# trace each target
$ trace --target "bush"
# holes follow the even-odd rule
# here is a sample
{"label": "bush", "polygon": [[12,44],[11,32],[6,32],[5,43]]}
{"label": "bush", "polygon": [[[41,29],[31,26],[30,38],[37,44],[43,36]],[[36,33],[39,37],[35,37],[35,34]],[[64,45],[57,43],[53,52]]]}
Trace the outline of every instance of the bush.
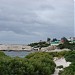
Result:
{"label": "bush", "polygon": [[53,57],[47,53],[45,52],[37,52],[35,53],[31,53],[31,54],[26,56],[26,58],[30,59],[29,60],[33,65],[35,69],[35,73],[36,72],[38,71],[38,75],[48,75],[52,74],[55,70],[55,66],[56,66],[54,62],[53,61]]}
{"label": "bush", "polygon": [[75,75],[75,63],[73,63],[68,67],[66,67],[63,71],[59,72],[59,75]]}
{"label": "bush", "polygon": [[64,68],[64,70],[59,72],[59,75],[75,75],[75,51],[70,51],[66,53],[65,56],[66,61],[69,61],[73,63],[68,67]]}
{"label": "bush", "polygon": [[37,53],[32,53],[28,55],[24,58],[14,57],[16,58],[8,58],[6,55],[5,59],[3,55],[3,58],[0,58],[0,75],[52,75],[50,74],[54,73],[55,69],[55,65],[56,66],[53,60],[53,57],[48,54],[49,53],[43,52],[39,52],[41,53],[37,52]]}
{"label": "bush", "polygon": [[68,55],[69,51],[62,51],[60,52],[49,52],[49,56],[50,55],[54,57],[64,57],[67,53]]}
{"label": "bush", "polygon": [[75,62],[75,51],[72,51],[68,52],[65,56],[66,61]]}

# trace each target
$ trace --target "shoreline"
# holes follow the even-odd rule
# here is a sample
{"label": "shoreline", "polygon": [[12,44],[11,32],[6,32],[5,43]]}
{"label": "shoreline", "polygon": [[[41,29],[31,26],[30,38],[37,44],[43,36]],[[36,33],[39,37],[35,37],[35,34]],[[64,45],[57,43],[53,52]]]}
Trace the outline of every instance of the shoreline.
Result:
{"label": "shoreline", "polygon": [[42,51],[44,50],[37,51],[39,50],[30,49],[32,50],[27,49],[25,50],[0,50],[1,51],[12,51],[17,52],[21,51],[32,52],[56,52],[67,51],[71,51],[68,49],[60,49],[50,50],[46,50]]}
{"label": "shoreline", "polygon": [[10,51],[19,52],[24,51],[28,52],[32,52],[32,50],[0,50],[1,51],[5,51],[12,52]]}

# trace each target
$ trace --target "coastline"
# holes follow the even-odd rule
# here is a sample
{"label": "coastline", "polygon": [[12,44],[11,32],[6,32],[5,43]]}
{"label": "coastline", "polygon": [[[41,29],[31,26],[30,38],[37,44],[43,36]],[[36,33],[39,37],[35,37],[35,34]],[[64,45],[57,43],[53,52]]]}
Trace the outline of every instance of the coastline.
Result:
{"label": "coastline", "polygon": [[27,49],[25,50],[0,50],[1,51],[11,51],[18,52],[22,51],[31,52],[56,52],[67,51],[71,51],[68,49],[61,49],[49,50],[43,49],[45,50],[41,50],[37,51],[39,50],[29,49],[31,50]]}
{"label": "coastline", "polygon": [[0,51],[31,51],[32,49],[32,47],[30,46],[24,45],[12,44],[1,44],[0,47]]}
{"label": "coastline", "polygon": [[32,52],[32,50],[0,50],[1,51],[5,51],[12,52],[10,51],[19,52],[23,51],[28,52]]}

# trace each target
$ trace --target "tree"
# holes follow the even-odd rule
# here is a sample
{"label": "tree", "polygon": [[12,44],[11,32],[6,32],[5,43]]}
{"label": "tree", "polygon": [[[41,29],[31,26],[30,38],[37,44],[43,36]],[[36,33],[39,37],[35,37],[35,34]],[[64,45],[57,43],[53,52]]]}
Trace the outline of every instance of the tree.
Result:
{"label": "tree", "polygon": [[54,37],[52,41],[53,42],[57,41],[56,37],[55,39]]}
{"label": "tree", "polygon": [[64,38],[61,38],[61,42],[65,44],[69,44],[69,42],[66,37],[62,37]]}
{"label": "tree", "polygon": [[49,38],[47,38],[47,43],[50,44],[51,39]]}

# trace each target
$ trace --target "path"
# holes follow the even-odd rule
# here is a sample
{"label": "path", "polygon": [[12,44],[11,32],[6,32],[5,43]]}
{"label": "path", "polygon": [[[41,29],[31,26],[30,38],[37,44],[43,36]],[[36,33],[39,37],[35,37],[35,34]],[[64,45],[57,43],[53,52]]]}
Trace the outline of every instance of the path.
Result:
{"label": "path", "polygon": [[[60,58],[59,60],[56,56],[54,59],[54,61],[57,67],[58,66],[63,65],[63,68],[67,67],[72,63],[70,62],[66,62],[65,58]],[[55,68],[55,70],[54,74],[51,75],[58,75],[59,71],[60,70],[64,70],[62,68],[60,69]]]}

